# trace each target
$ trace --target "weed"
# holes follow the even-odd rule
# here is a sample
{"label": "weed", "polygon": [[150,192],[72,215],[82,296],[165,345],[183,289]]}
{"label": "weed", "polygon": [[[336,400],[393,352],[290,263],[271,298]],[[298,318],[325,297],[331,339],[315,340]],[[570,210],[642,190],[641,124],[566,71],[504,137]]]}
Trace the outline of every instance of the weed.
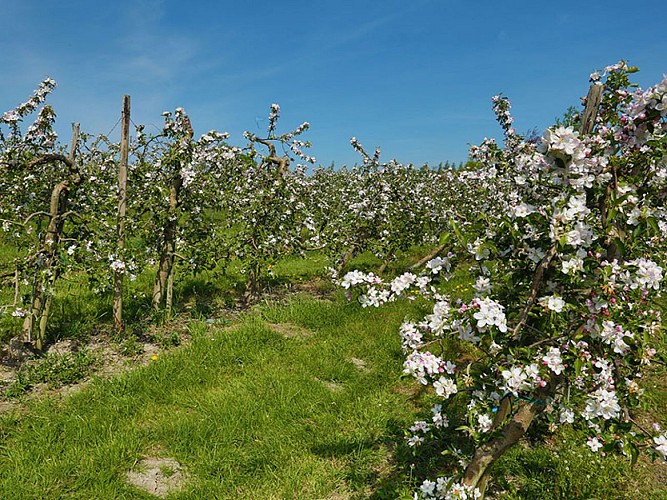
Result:
{"label": "weed", "polygon": [[167,349],[181,345],[181,337],[178,331],[174,330],[168,330],[156,334],[152,336],[152,341],[163,349]]}
{"label": "weed", "polygon": [[87,350],[84,349],[76,352],[68,353],[48,354],[27,364],[18,371],[16,379],[5,389],[3,396],[7,399],[15,398],[23,394],[37,384],[46,383],[50,389],[79,382],[86,378],[92,371],[97,360],[95,356]]}

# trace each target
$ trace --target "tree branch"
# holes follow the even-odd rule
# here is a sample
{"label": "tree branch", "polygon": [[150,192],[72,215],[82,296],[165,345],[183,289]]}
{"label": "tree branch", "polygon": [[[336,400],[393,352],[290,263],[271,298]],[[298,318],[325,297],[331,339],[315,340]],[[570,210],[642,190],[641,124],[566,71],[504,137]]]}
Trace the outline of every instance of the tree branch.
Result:
{"label": "tree branch", "polygon": [[519,320],[512,333],[512,338],[517,339],[520,331],[527,319],[528,315],[534,304],[544,273],[550,264],[557,251],[557,243],[554,243],[537,266],[534,276],[529,295],[524,308],[520,316]]}

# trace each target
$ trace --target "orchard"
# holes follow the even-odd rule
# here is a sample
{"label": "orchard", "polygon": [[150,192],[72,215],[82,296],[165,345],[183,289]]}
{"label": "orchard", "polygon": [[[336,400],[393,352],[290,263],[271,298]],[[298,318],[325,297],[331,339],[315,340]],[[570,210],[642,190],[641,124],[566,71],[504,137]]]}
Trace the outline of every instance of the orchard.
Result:
{"label": "orchard", "polygon": [[[138,125],[128,145],[126,243],[119,243],[118,157],[122,147],[103,136],[91,137],[76,126],[69,147],[59,143],[54,131],[55,112],[46,102],[57,83],[47,78],[27,101],[0,117],[0,298],[0,323],[10,356],[21,359],[41,353],[54,339],[48,323],[63,281],[78,280],[91,294],[111,300],[115,275],[125,286],[143,277],[151,283],[142,296],[125,294],[127,301],[141,302],[156,317],[169,318],[178,307],[173,293],[178,280],[210,273],[219,277],[235,270],[241,277],[234,300],[242,310],[261,302],[281,260],[320,254],[335,285],[344,291],[349,308],[380,308],[395,301],[414,301],[427,311],[423,316],[406,318],[396,335],[401,338],[404,373],[438,401],[406,431],[405,444],[418,456],[422,449],[435,449],[447,460],[434,475],[418,483],[415,498],[481,499],[493,481],[491,467],[530,432],[545,438],[566,425],[582,430],[591,455],[622,454],[633,464],[643,453],[655,460],[667,459],[667,435],[658,424],[637,419],[647,377],[665,362],[662,321],[667,222],[667,79],[644,91],[633,86],[630,76],[637,70],[622,61],[590,76],[591,88],[580,114],[532,139],[516,134],[508,97],[495,95],[491,103],[505,138],[502,145],[491,139],[471,148],[469,161],[463,168],[434,169],[381,160],[381,150],[369,154],[355,137],[350,143],[360,156],[360,164],[340,169],[309,166],[317,162],[308,152],[308,121],[291,131],[280,132],[280,106],[271,104],[265,136],[247,132],[238,146],[226,132],[210,131],[197,139],[184,108],[164,113],[163,130],[151,135]],[[354,257],[371,254],[380,264],[376,269],[353,270]],[[469,276],[469,289],[452,289],[447,282],[459,275]],[[422,253],[407,267],[402,259],[416,248]],[[121,335],[126,325],[116,321]]]}

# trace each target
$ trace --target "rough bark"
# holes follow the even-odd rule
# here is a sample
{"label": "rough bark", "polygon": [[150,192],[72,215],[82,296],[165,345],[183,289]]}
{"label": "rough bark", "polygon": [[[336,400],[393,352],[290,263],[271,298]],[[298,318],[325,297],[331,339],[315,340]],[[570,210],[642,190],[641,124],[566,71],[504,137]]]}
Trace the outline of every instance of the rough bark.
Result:
{"label": "rough bark", "polygon": [[580,132],[583,136],[589,134],[593,131],[598,113],[603,94],[604,86],[599,83],[594,83],[589,89],[585,102],[585,107],[581,123]]}
{"label": "rough bark", "polygon": [[[117,248],[120,258],[124,258],[125,238],[125,223],[127,203],[127,174],[129,151],[130,100],[130,96],[125,95],[123,99],[120,157],[118,176],[118,207],[117,230]],[[123,296],[124,270],[116,270],[114,274],[114,292],[113,313],[115,328],[117,332],[122,332],[124,328],[123,316],[122,312],[123,306]]]}
{"label": "rough bark", "polygon": [[557,382],[553,381],[545,387],[537,391],[533,400],[527,401],[519,400],[515,413],[511,412],[511,396],[504,398],[499,409],[499,414],[494,422],[494,426],[500,425],[507,416],[511,415],[510,419],[504,424],[498,436],[490,441],[477,448],[473,457],[466,469],[462,483],[469,486],[478,488],[483,496],[489,479],[489,469],[507,450],[518,442],[525,434],[534,420],[545,408],[545,401],[555,388]]}

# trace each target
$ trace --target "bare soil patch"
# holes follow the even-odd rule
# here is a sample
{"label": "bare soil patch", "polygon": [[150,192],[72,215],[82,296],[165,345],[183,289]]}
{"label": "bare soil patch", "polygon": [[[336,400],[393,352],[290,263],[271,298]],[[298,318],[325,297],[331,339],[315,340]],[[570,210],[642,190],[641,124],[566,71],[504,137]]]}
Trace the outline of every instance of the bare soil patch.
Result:
{"label": "bare soil patch", "polygon": [[[45,383],[36,384],[18,400],[3,400],[3,390],[16,380],[18,371],[26,368],[29,364],[38,362],[41,358],[37,356],[18,362],[6,356],[0,358],[0,413],[22,409],[21,399],[29,400],[47,396],[65,397],[83,389],[96,377],[106,379],[148,364],[158,359],[165,350],[172,347],[158,344],[160,334],[148,335],[137,338],[128,337],[129,341],[119,342],[103,331],[83,341],[72,339],[61,340],[48,347],[45,352],[46,355],[61,356],[71,355],[84,349],[95,358],[91,375],[76,383],[53,386]],[[178,346],[188,344],[190,339],[189,334],[176,323],[169,326],[178,333]]]}
{"label": "bare soil patch", "polygon": [[365,361],[361,359],[352,357],[354,358],[350,358],[350,360],[355,367],[359,370],[365,373],[371,372],[370,371]]}
{"label": "bare soil patch", "polygon": [[340,392],[344,390],[344,386],[341,384],[332,381],[317,379],[318,378],[314,379],[321,383],[327,388],[333,392]]}
{"label": "bare soil patch", "polygon": [[270,329],[281,335],[286,338],[307,338],[312,336],[313,332],[309,330],[292,323],[269,323],[268,325]]}
{"label": "bare soil patch", "polygon": [[134,470],[128,472],[126,476],[129,483],[145,491],[158,497],[164,497],[169,494],[181,489],[185,483],[186,479],[185,471],[178,461],[172,458],[147,457],[137,463]]}

